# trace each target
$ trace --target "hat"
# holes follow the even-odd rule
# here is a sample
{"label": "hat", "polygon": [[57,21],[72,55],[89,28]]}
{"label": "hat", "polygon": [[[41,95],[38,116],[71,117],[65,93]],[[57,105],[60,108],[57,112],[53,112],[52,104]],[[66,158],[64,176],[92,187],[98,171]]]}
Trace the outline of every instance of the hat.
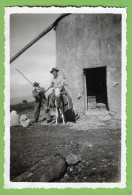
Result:
{"label": "hat", "polygon": [[35,82],[33,84],[34,88],[35,87],[39,86],[39,83]]}
{"label": "hat", "polygon": [[52,73],[54,72],[52,71],[56,71],[58,72],[60,71],[56,68],[51,68],[53,69],[49,72]]}

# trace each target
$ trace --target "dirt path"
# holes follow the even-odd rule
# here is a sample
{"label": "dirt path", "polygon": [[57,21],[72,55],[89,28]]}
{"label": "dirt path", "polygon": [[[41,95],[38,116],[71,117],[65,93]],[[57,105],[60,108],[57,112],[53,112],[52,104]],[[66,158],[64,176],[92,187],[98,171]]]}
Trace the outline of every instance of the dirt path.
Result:
{"label": "dirt path", "polygon": [[11,128],[11,180],[17,176],[24,172],[36,164],[42,159],[50,155],[54,155],[58,153],[65,157],[71,153],[81,155],[82,161],[76,165],[70,166],[67,169],[67,173],[57,182],[115,182],[119,181],[120,177],[120,156],[121,144],[120,139],[121,141],[120,129],[97,129],[85,131],[80,129],[80,131],[75,129],[70,129],[68,125],[64,126],[59,125],[57,126],[53,125],[50,126],[38,124],[33,124],[27,128],[17,127]]}

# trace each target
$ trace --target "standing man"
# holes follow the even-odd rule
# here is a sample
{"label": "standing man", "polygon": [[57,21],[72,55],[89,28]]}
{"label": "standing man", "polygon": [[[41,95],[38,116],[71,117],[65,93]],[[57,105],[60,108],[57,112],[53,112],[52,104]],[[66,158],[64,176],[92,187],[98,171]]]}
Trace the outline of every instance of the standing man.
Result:
{"label": "standing man", "polygon": [[45,89],[41,87],[40,87],[39,83],[35,82],[34,81],[33,86],[36,88],[32,91],[33,95],[34,99],[35,97],[35,107],[34,118],[35,122],[38,122],[39,117],[40,113],[41,107],[44,108],[46,117],[47,123],[49,123],[53,120],[51,120],[50,112],[49,112],[50,110],[48,106],[48,104],[47,100],[45,96]]}
{"label": "standing man", "polygon": [[[53,87],[53,89],[59,87],[60,89],[60,91],[64,100],[67,99],[69,107],[68,109],[72,109],[71,110],[73,109],[73,105],[72,100],[70,96],[67,91],[66,91],[64,86],[66,85],[65,81],[62,76],[58,75],[59,70],[56,68],[51,68],[53,69],[49,72],[54,75],[53,76],[53,77],[51,81],[51,87]],[[48,98],[50,103],[50,98],[54,97],[51,95],[54,93],[51,93]]]}

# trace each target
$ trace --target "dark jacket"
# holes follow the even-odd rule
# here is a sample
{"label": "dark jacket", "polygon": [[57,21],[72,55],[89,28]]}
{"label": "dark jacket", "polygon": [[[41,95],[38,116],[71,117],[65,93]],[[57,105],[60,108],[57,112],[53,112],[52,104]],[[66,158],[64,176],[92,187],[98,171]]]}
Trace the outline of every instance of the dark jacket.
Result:
{"label": "dark jacket", "polygon": [[45,89],[41,87],[40,86],[41,92],[38,92],[35,88],[32,92],[33,96],[34,97],[36,102],[41,102],[41,100],[46,99],[45,94]]}

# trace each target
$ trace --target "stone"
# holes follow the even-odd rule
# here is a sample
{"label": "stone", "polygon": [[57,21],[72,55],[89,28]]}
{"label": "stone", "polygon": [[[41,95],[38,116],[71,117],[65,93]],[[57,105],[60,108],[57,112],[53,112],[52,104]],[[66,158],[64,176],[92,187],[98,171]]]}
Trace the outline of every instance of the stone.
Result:
{"label": "stone", "polygon": [[66,157],[66,162],[70,165],[78,163],[80,160],[81,162],[81,157],[78,155],[71,154]]}
{"label": "stone", "polygon": [[30,119],[28,119],[24,121],[20,121],[20,123],[22,127],[28,127],[30,124]]}
{"label": "stone", "polygon": [[20,121],[24,121],[27,120],[27,116],[24,114],[20,116]]}
{"label": "stone", "polygon": [[102,103],[97,103],[96,107],[97,105],[97,108],[102,108],[106,109],[106,104]]}
{"label": "stone", "polygon": [[63,158],[58,154],[59,155],[48,157],[47,157],[43,160],[41,160],[38,164],[34,166],[29,170],[19,176],[14,179],[13,178],[13,182],[48,182],[53,180],[58,179],[65,173],[66,168],[66,164],[64,158]]}
{"label": "stone", "polygon": [[16,126],[20,126],[19,121],[19,116],[15,110],[13,110],[12,112],[11,110],[10,117],[10,126],[12,127]]}
{"label": "stone", "polygon": [[20,116],[20,124],[22,127],[26,127],[29,126],[30,122],[30,118],[29,120],[25,114],[24,114]]}

